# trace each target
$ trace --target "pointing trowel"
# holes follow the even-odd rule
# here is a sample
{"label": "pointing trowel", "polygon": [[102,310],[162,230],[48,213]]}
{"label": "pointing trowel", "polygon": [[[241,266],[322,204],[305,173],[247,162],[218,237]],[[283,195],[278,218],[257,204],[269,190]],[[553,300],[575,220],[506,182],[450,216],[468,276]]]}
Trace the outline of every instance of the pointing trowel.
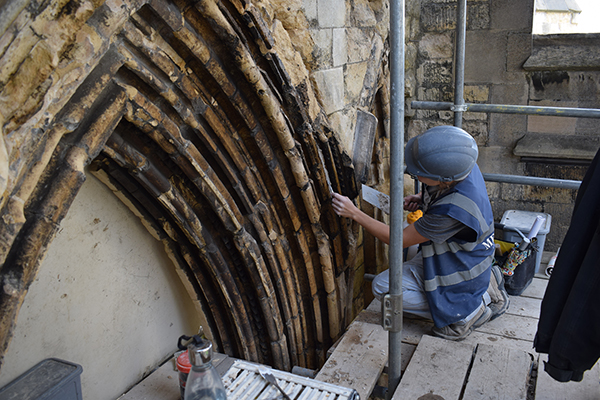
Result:
{"label": "pointing trowel", "polygon": [[372,188],[363,184],[362,187],[362,196],[363,200],[386,213],[389,214],[390,210],[390,199],[389,195],[387,195]]}

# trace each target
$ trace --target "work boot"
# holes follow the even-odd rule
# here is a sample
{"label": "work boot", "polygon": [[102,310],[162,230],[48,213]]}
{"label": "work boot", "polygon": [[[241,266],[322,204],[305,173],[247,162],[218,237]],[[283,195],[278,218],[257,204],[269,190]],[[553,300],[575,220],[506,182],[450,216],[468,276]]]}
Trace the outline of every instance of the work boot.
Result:
{"label": "work boot", "polygon": [[491,270],[491,276],[489,285],[487,291],[492,302],[488,305],[492,312],[491,320],[493,320],[506,312],[509,306],[510,300],[509,296],[505,288],[503,275],[500,269],[497,265],[492,265]]}
{"label": "work boot", "polygon": [[431,330],[434,334],[448,340],[461,340],[467,337],[472,331],[490,320],[492,313],[491,309],[482,302],[482,303],[474,316],[467,320],[466,319],[446,326],[441,328],[435,327]]}

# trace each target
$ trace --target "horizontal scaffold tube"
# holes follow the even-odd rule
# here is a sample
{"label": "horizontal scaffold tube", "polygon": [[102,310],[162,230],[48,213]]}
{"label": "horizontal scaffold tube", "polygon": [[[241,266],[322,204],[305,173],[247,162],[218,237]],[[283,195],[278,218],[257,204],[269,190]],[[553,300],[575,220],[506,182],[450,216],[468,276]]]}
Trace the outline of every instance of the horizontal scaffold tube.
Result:
{"label": "horizontal scaffold tube", "polygon": [[525,176],[483,173],[484,181],[495,182],[510,183],[549,187],[568,189],[572,189],[576,190],[580,188],[581,181],[547,178],[531,177]]}
{"label": "horizontal scaffold tube", "polygon": [[[600,109],[573,108],[563,107],[546,107],[511,105],[479,104],[467,103],[460,109],[456,109],[457,112],[476,112],[493,113],[537,115],[567,117],[594,118],[600,118]],[[445,102],[419,101],[411,102],[411,108],[415,109],[434,110],[448,110],[455,111],[456,106],[453,103]]]}

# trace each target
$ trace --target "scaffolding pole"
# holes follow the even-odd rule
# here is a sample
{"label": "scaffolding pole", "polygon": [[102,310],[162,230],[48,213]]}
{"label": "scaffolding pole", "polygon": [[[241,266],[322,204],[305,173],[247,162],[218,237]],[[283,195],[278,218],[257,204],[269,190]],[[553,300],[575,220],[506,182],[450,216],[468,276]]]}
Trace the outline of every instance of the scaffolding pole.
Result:
{"label": "scaffolding pole", "polygon": [[389,293],[384,296],[382,303],[382,327],[388,331],[388,390],[386,396],[390,400],[399,383],[401,374],[401,358],[402,316],[403,312],[402,303],[403,225],[404,169],[404,78],[405,58],[404,54],[405,42],[405,0],[390,0],[390,152],[390,203]]}
{"label": "scaffolding pole", "polygon": [[[401,365],[402,301],[402,267],[403,259],[402,236],[404,172],[404,73],[405,61],[404,57],[405,39],[405,0],[390,0],[390,82],[391,86],[390,107],[390,198],[390,244],[389,248],[390,274],[390,288],[382,303],[383,326],[389,333],[388,356],[388,390],[385,398],[391,399],[400,381]],[[454,112],[454,125],[461,128],[463,112],[509,113],[570,117],[600,118],[600,110],[594,109],[476,104],[464,104],[464,83],[467,0],[459,0],[457,6],[456,44],[454,103],[417,101],[411,103],[411,109],[449,110]],[[578,189],[581,182],[555,179],[495,174],[484,174],[484,180],[490,181],[563,188],[568,189]]]}
{"label": "scaffolding pole", "polygon": [[441,110],[448,110],[453,111],[458,114],[466,111],[473,112],[493,113],[516,114],[541,115],[546,116],[568,117],[587,118],[600,118],[600,109],[575,108],[561,107],[544,107],[530,106],[512,105],[480,104],[468,103],[459,108],[456,104],[445,102],[421,101],[414,101],[410,103],[412,109]]}
{"label": "scaffolding pole", "polygon": [[549,187],[578,190],[581,184],[581,181],[560,179],[546,178],[533,177],[513,175],[483,173],[484,180],[488,182],[495,182],[527,185],[536,186]]}
{"label": "scaffolding pole", "polygon": [[459,0],[457,6],[456,44],[455,61],[455,84],[454,103],[453,107],[454,113],[454,126],[462,128],[462,122],[463,112],[465,111],[464,100],[464,82],[465,60],[466,24],[467,4],[467,0]]}

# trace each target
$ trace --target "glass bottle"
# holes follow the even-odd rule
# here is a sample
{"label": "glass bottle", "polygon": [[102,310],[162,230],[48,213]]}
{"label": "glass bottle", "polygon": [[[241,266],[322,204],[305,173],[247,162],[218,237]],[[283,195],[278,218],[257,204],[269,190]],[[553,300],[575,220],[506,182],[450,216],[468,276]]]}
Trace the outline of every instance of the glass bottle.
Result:
{"label": "glass bottle", "polygon": [[226,392],[220,376],[212,364],[212,343],[208,340],[203,340],[203,342],[197,345],[192,344],[188,346],[188,351],[191,365],[191,369],[186,382],[184,400],[226,400]]}

